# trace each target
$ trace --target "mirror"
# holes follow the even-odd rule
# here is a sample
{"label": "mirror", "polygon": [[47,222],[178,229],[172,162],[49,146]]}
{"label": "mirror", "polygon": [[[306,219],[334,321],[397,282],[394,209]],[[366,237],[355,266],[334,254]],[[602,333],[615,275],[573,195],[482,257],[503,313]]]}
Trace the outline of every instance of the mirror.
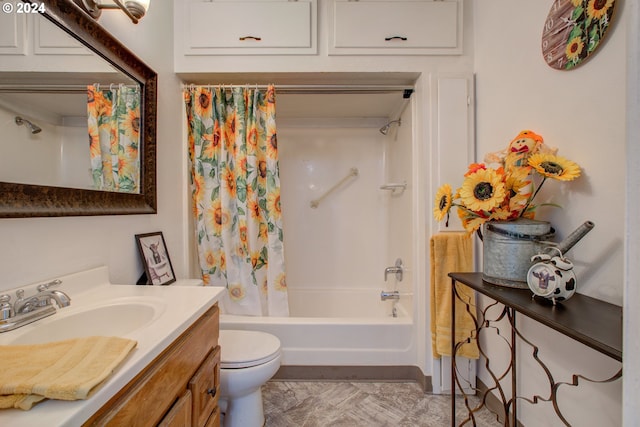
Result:
{"label": "mirror", "polygon": [[[2,24],[12,25],[17,35],[15,52],[4,52],[0,44],[0,62],[0,163],[4,162],[0,175],[0,217],[71,216],[156,213],[156,168],[155,151],[157,74],[74,4],[72,0],[44,0],[32,5],[44,5],[44,14],[3,14],[0,18]],[[124,88],[131,94],[132,104],[137,107],[138,116],[131,111],[128,126],[122,133],[135,129],[139,143],[125,149],[138,155],[139,175],[135,175],[138,185],[98,191],[89,151],[93,152],[87,117],[88,103],[87,88],[90,84],[93,88],[110,94]],[[69,35],[75,39],[69,44]]]}

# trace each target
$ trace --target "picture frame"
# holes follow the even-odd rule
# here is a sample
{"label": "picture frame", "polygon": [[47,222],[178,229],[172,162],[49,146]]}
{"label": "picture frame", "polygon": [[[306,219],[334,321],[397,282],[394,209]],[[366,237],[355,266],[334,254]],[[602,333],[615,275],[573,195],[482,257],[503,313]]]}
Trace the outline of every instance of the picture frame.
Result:
{"label": "picture frame", "polygon": [[151,232],[153,233],[137,234],[135,236],[138,248],[144,267],[144,273],[139,280],[137,284],[155,285],[167,285],[176,281],[175,275],[166,245],[162,232]]}

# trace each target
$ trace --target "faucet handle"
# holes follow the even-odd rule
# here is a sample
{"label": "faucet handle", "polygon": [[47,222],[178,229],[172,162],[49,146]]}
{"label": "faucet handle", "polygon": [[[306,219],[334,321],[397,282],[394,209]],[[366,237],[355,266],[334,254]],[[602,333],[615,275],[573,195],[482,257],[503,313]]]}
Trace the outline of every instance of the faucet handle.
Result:
{"label": "faucet handle", "polygon": [[14,316],[13,306],[10,304],[11,296],[7,294],[0,295],[0,320],[5,320],[10,318]]}
{"label": "faucet handle", "polygon": [[62,282],[61,280],[57,279],[52,281],[51,281],[37,286],[37,290],[38,292],[42,292],[52,287],[60,285]]}

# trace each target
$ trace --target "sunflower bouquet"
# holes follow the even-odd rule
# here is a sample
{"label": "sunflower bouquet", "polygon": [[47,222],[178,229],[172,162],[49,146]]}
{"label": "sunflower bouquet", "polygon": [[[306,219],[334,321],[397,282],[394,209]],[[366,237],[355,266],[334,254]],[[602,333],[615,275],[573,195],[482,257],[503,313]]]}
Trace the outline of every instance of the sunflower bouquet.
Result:
{"label": "sunflower bouquet", "polygon": [[471,233],[479,230],[482,225],[489,221],[506,221],[521,218],[534,219],[537,206],[554,205],[549,202],[534,206],[533,201],[547,180],[570,181],[580,176],[581,172],[580,167],[574,162],[558,155],[552,150],[545,147],[541,137],[531,131],[522,131],[501,154],[494,153],[487,156],[484,161],[498,163],[499,167],[489,167],[484,163],[472,163],[465,174],[462,185],[454,194],[449,184],[444,184],[438,189],[435,200],[433,214],[437,221],[448,220],[452,208],[457,206],[457,213],[465,229]]}

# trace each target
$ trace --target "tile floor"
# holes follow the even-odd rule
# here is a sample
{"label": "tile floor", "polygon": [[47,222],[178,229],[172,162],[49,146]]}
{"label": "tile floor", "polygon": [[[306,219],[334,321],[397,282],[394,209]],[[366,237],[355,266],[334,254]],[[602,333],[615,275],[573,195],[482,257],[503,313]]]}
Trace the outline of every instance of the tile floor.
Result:
{"label": "tile floor", "polygon": [[[263,388],[263,395],[266,423],[265,427],[431,427],[443,427],[450,426],[450,396],[424,394],[418,384],[407,382],[336,382],[271,380]],[[483,410],[476,419],[476,426],[491,427],[501,425],[489,411]],[[456,405],[458,424],[467,415],[461,399]]]}

